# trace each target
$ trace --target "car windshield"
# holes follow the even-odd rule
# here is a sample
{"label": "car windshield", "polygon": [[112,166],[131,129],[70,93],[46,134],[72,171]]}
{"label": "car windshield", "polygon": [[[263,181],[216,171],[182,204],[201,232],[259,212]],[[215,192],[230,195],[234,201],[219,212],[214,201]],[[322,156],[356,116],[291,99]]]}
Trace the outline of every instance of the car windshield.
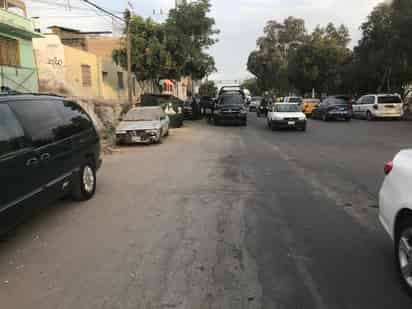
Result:
{"label": "car windshield", "polygon": [[230,96],[223,96],[220,101],[219,104],[222,105],[240,105],[244,104],[244,101],[242,97],[240,96],[232,96],[228,95]]}
{"label": "car windshield", "polygon": [[159,109],[155,109],[137,108],[138,109],[133,109],[128,112],[123,118],[122,120],[125,121],[151,121],[160,120],[160,119],[162,115],[162,111],[159,107]]}
{"label": "car windshield", "polygon": [[402,99],[398,96],[378,96],[378,103],[381,104],[390,104],[388,103],[397,104],[402,103]]}
{"label": "car windshield", "polygon": [[299,112],[299,106],[296,104],[276,104],[274,108],[275,112]]}

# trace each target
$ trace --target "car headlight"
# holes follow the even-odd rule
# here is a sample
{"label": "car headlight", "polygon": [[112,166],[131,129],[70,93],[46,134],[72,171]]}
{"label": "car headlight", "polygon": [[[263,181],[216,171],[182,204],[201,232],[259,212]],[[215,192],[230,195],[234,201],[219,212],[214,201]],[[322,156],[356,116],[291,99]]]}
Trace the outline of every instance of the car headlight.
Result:
{"label": "car headlight", "polygon": [[305,121],[306,119],[306,117],[300,117],[299,120],[301,121]]}
{"label": "car headlight", "polygon": [[153,129],[151,130],[146,130],[146,133],[153,136],[158,135],[160,133],[160,129]]}
{"label": "car headlight", "polygon": [[121,130],[117,130],[116,133],[116,135],[122,135],[127,134],[127,131]]}
{"label": "car headlight", "polygon": [[241,114],[245,114],[248,112],[244,109],[241,109],[240,112]]}

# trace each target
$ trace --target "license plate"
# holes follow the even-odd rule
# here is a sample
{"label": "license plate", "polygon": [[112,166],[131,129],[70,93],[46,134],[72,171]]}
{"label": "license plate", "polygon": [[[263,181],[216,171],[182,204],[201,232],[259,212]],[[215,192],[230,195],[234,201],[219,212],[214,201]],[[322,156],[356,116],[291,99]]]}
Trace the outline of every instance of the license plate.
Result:
{"label": "license plate", "polygon": [[132,138],[132,142],[138,143],[136,142],[141,142],[141,138],[137,136],[133,136]]}
{"label": "license plate", "polygon": [[288,125],[295,125],[295,121],[290,121],[289,120]]}

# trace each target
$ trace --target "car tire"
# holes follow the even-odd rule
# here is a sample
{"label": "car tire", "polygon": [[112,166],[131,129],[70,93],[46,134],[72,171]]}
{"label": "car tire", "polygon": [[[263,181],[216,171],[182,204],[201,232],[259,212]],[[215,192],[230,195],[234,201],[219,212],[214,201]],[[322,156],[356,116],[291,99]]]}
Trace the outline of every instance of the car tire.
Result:
{"label": "car tire", "polygon": [[352,121],[351,120],[351,118],[346,118],[345,120],[348,122]]}
{"label": "car tire", "polygon": [[366,118],[368,121],[372,121],[373,120],[373,116],[371,112],[369,111],[368,110],[366,114]]}
{"label": "car tire", "polygon": [[412,271],[410,271],[408,276],[404,275],[402,269],[405,265],[409,265],[412,270],[412,249],[409,249],[409,264],[408,261],[408,255],[406,251],[406,246],[400,245],[406,240],[409,247],[412,247],[412,217],[408,217],[402,221],[397,229],[397,232],[395,236],[395,242],[394,251],[397,270],[401,280],[403,286],[408,293],[412,296]]}
{"label": "car tire", "polygon": [[219,125],[219,121],[215,118],[213,118],[213,123],[216,127],[217,126]]}
{"label": "car tire", "polygon": [[323,114],[322,117],[323,122],[324,121],[328,121],[329,120],[326,114]]}
{"label": "car tire", "polygon": [[169,129],[168,129],[165,135],[165,137],[168,137],[170,133]]}
{"label": "car tire", "polygon": [[96,180],[96,170],[93,164],[87,163],[81,167],[79,172],[75,173],[73,177],[74,177],[72,184],[72,189],[71,196],[73,200],[78,201],[86,201],[91,199],[95,195],[97,181]]}
{"label": "car tire", "polygon": [[260,118],[260,114],[261,113],[257,112],[257,118]]}
{"label": "car tire", "polygon": [[154,143],[158,144],[162,144],[163,142],[163,133],[161,130],[158,140]]}

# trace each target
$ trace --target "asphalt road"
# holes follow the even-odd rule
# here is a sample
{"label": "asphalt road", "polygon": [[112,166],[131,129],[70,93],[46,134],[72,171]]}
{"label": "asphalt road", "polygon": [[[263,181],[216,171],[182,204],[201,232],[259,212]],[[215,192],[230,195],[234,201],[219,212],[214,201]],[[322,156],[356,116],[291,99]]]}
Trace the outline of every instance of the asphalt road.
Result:
{"label": "asphalt road", "polygon": [[193,309],[214,308],[295,308],[411,308],[412,302],[401,289],[394,267],[391,243],[377,221],[377,193],[383,178],[383,164],[400,149],[411,146],[412,122],[382,121],[376,122],[354,121],[350,123],[310,121],[307,132],[283,131],[271,132],[266,126],[265,120],[251,115],[248,127],[214,127],[198,121],[174,132],[162,145],[122,148],[120,153],[105,157],[104,165],[99,174],[97,195],[93,200],[79,205],[65,200],[46,207],[0,241],[0,300],[2,308],[76,309],[105,308],[182,308]]}

